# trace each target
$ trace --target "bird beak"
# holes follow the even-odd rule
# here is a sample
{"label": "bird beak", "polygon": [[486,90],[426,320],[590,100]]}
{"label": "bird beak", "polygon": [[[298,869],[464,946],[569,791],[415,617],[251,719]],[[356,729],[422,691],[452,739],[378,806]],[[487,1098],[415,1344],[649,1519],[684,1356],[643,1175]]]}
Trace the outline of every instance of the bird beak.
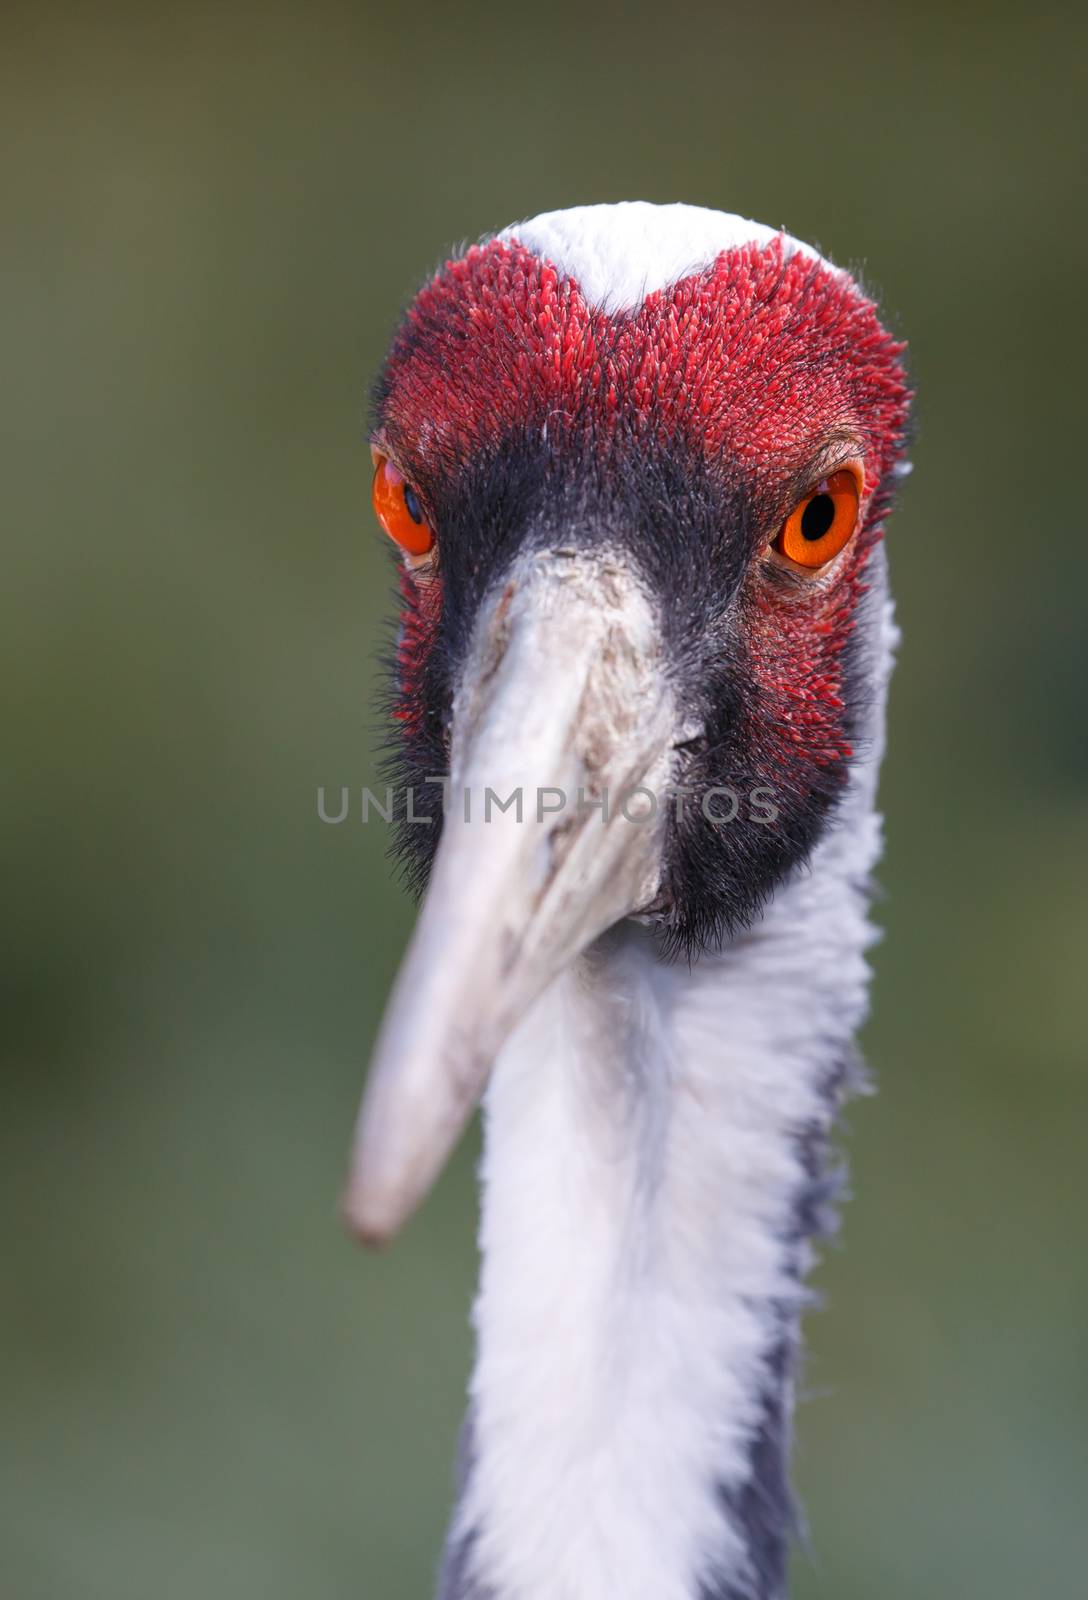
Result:
{"label": "bird beak", "polygon": [[[647,596],[616,557],[554,551],[524,558],[480,617],[454,706],[450,781],[444,825],[425,900],[380,1032],[356,1131],[344,1209],[351,1227],[367,1242],[384,1243],[404,1224],[434,1182],[485,1087],[495,1057],[521,1017],[563,967],[612,924],[652,902],[658,887],[674,721],[659,634]],[[509,798],[520,790],[520,811]]]}

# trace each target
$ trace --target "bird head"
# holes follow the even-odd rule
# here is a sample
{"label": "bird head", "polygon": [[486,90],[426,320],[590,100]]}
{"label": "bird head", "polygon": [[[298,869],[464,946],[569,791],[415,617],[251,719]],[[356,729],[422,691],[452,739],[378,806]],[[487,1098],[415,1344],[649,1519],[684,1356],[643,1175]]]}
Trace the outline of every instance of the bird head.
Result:
{"label": "bird head", "polygon": [[622,205],[554,213],[508,230],[447,263],[416,297],[395,335],[377,387],[372,443],[377,517],[401,551],[403,607],[393,689],[396,759],[406,804],[398,841],[409,876],[426,898],[384,1027],[359,1126],[347,1214],[364,1237],[386,1238],[419,1201],[464,1123],[508,1034],[559,971],[627,917],[648,924],[663,956],[695,959],[748,929],[780,884],[804,865],[834,817],[878,712],[870,618],[883,599],[882,528],[902,453],[908,398],[901,351],[853,280],[794,239],[735,217],[684,206]]}

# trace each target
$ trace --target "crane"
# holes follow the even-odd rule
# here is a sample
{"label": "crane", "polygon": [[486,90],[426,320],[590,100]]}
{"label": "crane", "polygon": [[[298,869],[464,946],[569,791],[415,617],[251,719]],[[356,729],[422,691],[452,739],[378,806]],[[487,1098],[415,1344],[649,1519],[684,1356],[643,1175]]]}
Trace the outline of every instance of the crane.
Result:
{"label": "crane", "polygon": [[785,232],[695,206],[632,203],[569,208],[514,225],[448,261],[416,296],[395,335],[374,392],[374,509],[401,554],[402,613],[392,690],[401,861],[423,904],[377,1044],[356,1132],[344,1209],[366,1241],[388,1241],[426,1194],[475,1106],[483,1099],[481,1275],[473,1316],[477,1348],[460,1453],[459,1488],[439,1580],[439,1600],[780,1600],[795,1517],[787,1467],[806,1273],[835,1209],[834,1117],[858,1073],[853,1037],[866,1009],[869,879],[881,845],[875,791],[895,633],[882,534],[903,461],[910,394],[900,345],[852,277]]}

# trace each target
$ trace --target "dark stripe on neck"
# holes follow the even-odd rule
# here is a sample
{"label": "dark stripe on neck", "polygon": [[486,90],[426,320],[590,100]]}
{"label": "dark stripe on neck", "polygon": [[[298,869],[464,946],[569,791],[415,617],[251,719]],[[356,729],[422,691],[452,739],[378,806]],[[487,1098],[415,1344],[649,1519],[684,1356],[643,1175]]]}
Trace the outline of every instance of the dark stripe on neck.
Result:
{"label": "dark stripe on neck", "polygon": [[796,1330],[782,1336],[768,1362],[768,1384],[763,1399],[762,1421],[750,1448],[750,1472],[741,1489],[720,1490],[720,1497],[729,1525],[742,1532],[746,1547],[746,1561],[743,1571],[717,1575],[702,1581],[698,1600],[779,1600],[784,1595],[789,1544],[797,1524],[797,1513],[788,1477]]}
{"label": "dark stripe on neck", "polygon": [[[479,1584],[472,1571],[472,1561],[478,1534],[476,1528],[464,1533],[456,1533],[457,1510],[444,1548],[436,1600],[493,1600],[492,1593]],[[465,1495],[475,1460],[473,1413],[470,1405],[463,1422],[458,1439],[456,1474],[457,1487],[455,1505],[459,1506]]]}
{"label": "dark stripe on neck", "polygon": [[[802,1531],[802,1518],[789,1481],[794,1391],[799,1348],[799,1313],[796,1308],[778,1307],[780,1335],[767,1354],[760,1423],[750,1446],[748,1476],[742,1486],[719,1490],[728,1525],[742,1533],[747,1557],[742,1572],[715,1572],[702,1581],[698,1600],[784,1600],[790,1544]],[[798,1143],[803,1176],[794,1199],[792,1224],[783,1241],[790,1276],[800,1284],[810,1266],[812,1240],[831,1236],[839,1226],[838,1204],[845,1188],[845,1165],[830,1158],[830,1136],[841,1104],[848,1095],[862,1091],[867,1082],[864,1066],[854,1045],[834,1055],[820,1089],[825,1112],[801,1132]]]}

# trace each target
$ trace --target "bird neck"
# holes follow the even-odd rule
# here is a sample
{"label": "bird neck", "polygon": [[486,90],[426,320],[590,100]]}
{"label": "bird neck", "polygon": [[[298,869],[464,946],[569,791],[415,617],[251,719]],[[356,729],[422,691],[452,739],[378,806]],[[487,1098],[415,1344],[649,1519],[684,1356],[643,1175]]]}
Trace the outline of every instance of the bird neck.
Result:
{"label": "bird neck", "polygon": [[814,1235],[826,1229],[834,1191],[826,1160],[827,1137],[850,1073],[853,1034],[866,1009],[867,878],[879,848],[874,761],[854,771],[849,793],[807,870],[781,890],[756,927],[690,967],[663,962],[655,936],[633,923],[613,931],[550,988],[524,1020],[499,1060],[486,1101],[480,1286],[474,1317],[479,1344],[463,1441],[461,1494],[447,1548],[439,1600],[780,1600],[792,1519],[787,1469],[798,1324]]}

